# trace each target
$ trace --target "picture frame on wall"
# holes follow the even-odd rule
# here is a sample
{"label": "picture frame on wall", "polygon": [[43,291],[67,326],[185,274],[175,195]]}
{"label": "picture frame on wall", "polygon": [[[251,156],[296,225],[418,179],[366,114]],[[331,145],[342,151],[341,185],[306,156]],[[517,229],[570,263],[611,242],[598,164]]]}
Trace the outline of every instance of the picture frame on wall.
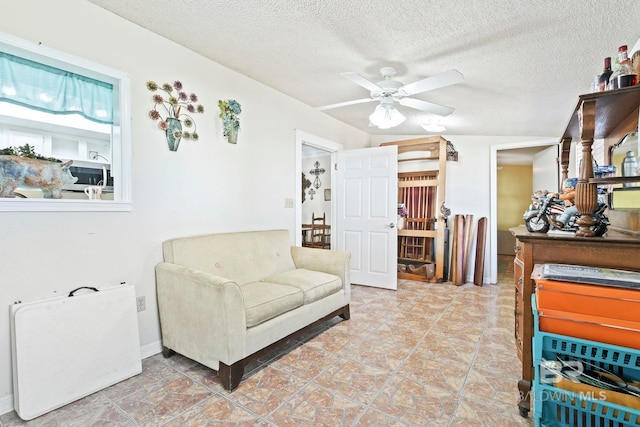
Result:
{"label": "picture frame on wall", "polygon": [[327,201],[331,201],[331,189],[325,189],[324,192],[324,200]]}

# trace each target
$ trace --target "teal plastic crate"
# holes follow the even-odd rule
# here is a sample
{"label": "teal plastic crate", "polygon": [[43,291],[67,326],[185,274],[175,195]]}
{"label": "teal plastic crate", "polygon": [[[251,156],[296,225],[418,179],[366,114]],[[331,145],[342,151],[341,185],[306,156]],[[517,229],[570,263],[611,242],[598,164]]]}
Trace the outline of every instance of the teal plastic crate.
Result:
{"label": "teal plastic crate", "polygon": [[601,400],[596,396],[573,393],[540,383],[534,383],[534,406],[535,426],[540,427],[562,427],[567,426],[590,427],[627,427],[640,426],[640,411]]}
{"label": "teal plastic crate", "polygon": [[539,331],[538,316],[535,295],[532,295],[532,302],[534,321],[533,355],[535,370],[535,378],[532,386],[533,400],[533,411],[536,427],[576,426],[581,427],[623,427],[640,426],[640,410],[623,406],[603,400],[596,394],[580,394],[558,388],[542,380],[541,364],[543,360],[557,360],[558,357],[566,362],[577,361],[594,365],[630,380],[640,380],[640,351],[623,347]]}

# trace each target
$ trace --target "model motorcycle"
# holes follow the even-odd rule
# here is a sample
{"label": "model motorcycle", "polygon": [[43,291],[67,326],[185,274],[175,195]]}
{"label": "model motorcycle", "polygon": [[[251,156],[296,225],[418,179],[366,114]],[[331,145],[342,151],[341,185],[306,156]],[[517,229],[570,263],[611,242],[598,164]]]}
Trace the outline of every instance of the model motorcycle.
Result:
{"label": "model motorcycle", "polygon": [[[550,223],[550,218],[556,219],[564,213],[565,208],[564,201],[554,197],[540,196],[542,197],[532,198],[533,202],[523,216],[526,228],[530,232],[537,232],[544,233],[548,232],[551,227],[556,228]],[[599,237],[605,234],[609,224],[609,220],[605,213],[607,206],[599,196],[597,209],[590,215],[595,224],[591,226],[591,230]],[[576,222],[581,214],[577,213],[569,218],[561,229],[563,231],[576,232],[579,227]]]}

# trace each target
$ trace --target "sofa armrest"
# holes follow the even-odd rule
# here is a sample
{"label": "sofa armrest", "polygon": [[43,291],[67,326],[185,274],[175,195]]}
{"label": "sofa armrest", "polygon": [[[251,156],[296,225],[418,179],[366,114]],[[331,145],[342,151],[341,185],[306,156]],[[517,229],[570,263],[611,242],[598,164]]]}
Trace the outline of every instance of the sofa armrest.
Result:
{"label": "sofa armrest", "polygon": [[229,365],[245,357],[246,320],[242,293],[237,283],[228,279],[168,262],[162,262],[155,266],[157,295],[163,343],[164,346],[215,369],[219,360]]}
{"label": "sofa armrest", "polygon": [[341,278],[347,296],[350,296],[350,271],[351,253],[344,251],[325,250],[305,247],[292,246],[291,249],[292,258],[297,268],[304,268],[310,270],[319,271],[338,276]]}

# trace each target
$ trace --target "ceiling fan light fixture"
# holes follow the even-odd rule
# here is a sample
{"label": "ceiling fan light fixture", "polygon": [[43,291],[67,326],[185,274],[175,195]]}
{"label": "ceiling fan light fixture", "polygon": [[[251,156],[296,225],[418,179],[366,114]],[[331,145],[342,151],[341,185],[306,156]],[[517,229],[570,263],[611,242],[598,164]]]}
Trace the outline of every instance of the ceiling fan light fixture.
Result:
{"label": "ceiling fan light fixture", "polygon": [[369,117],[370,122],[376,126],[381,129],[386,129],[394,127],[399,125],[405,121],[406,117],[400,113],[397,109],[383,105],[378,105],[373,112]]}

